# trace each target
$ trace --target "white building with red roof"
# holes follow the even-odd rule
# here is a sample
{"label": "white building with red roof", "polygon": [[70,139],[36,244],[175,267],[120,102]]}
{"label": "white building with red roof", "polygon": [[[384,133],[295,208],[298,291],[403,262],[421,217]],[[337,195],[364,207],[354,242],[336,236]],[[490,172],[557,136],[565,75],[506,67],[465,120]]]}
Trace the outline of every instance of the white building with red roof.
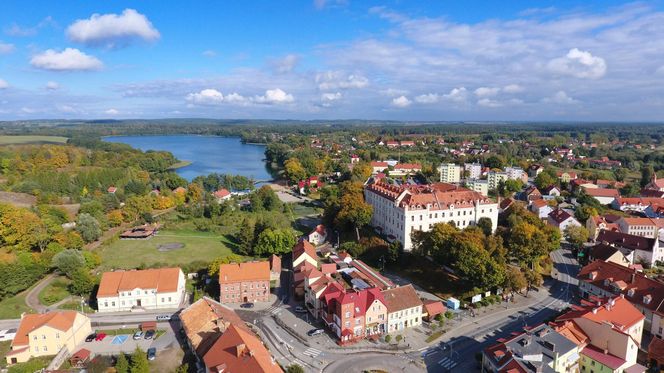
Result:
{"label": "white building with red roof", "polygon": [[390,239],[400,241],[405,251],[412,250],[411,233],[418,231],[429,231],[434,224],[453,222],[461,229],[477,224],[478,219],[485,217],[491,220],[493,229],[497,228],[498,212],[498,206],[496,202],[477,192],[451,184],[439,183],[428,185],[395,185],[379,182],[365,186],[365,201],[373,206],[372,226],[379,230]]}
{"label": "white building with red roof", "polygon": [[327,230],[325,226],[321,224],[320,224],[316,226],[314,230],[307,235],[307,241],[316,246],[324,244],[327,240],[327,236],[328,236]]}
{"label": "white building with red roof", "polygon": [[107,272],[103,273],[97,293],[97,301],[99,312],[108,312],[129,311],[134,308],[153,309],[177,309],[181,304],[185,294],[185,278],[181,268],[168,268]]}
{"label": "white building with red roof", "polygon": [[221,203],[231,198],[231,194],[227,189],[223,188],[221,188],[213,193],[213,195],[218,203]]}

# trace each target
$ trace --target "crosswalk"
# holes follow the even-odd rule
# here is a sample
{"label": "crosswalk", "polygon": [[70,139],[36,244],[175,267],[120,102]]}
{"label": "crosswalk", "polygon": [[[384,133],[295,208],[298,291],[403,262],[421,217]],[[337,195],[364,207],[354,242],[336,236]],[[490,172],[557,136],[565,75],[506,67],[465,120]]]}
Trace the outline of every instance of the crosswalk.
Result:
{"label": "crosswalk", "polygon": [[444,357],[446,358],[441,359],[438,363],[443,369],[447,371],[451,371],[458,363],[448,357]]}
{"label": "crosswalk", "polygon": [[269,308],[266,311],[272,315],[276,315],[283,309],[278,306],[273,306]]}
{"label": "crosswalk", "polygon": [[309,357],[315,358],[320,355],[322,351],[314,348],[308,348],[308,349],[304,351],[304,355],[311,356]]}

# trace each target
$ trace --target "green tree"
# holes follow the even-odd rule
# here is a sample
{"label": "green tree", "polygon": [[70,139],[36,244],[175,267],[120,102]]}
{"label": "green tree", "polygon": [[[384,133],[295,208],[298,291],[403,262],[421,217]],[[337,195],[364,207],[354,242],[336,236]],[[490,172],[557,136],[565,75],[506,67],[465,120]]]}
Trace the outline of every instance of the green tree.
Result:
{"label": "green tree", "polygon": [[77,269],[85,267],[85,259],[79,250],[73,249],[68,249],[60,252],[54,255],[52,261],[51,266],[56,268],[67,276],[71,278],[74,273]]}
{"label": "green tree", "polygon": [[253,254],[259,256],[264,256],[283,253],[290,252],[296,241],[295,235],[293,233],[290,229],[280,229],[274,230],[270,229],[266,229],[259,234],[256,244],[253,250]]}
{"label": "green tree", "polygon": [[538,189],[543,189],[548,187],[557,183],[557,178],[549,172],[545,171],[543,171],[535,178],[534,182]]}
{"label": "green tree", "polygon": [[70,277],[72,281],[69,286],[69,289],[72,294],[79,295],[87,295],[91,293],[94,288],[96,284],[95,278],[84,268],[77,268],[71,275]]}
{"label": "green tree", "polygon": [[490,236],[493,232],[493,224],[490,218],[484,217],[480,217],[482,218],[478,219],[477,226],[481,229],[485,236]]}
{"label": "green tree", "polygon": [[96,240],[101,236],[102,232],[99,222],[92,215],[85,213],[79,215],[76,227],[76,230],[81,236],[85,242],[92,242]]}
{"label": "green tree", "polygon": [[248,255],[253,252],[253,248],[255,236],[255,222],[249,218],[245,218],[237,235],[238,247],[238,253],[244,255]]}
{"label": "green tree", "polygon": [[340,201],[340,205],[341,207],[336,217],[336,221],[338,225],[355,228],[358,241],[359,241],[359,229],[368,224],[371,220],[373,212],[373,207],[369,204],[365,202],[362,192],[362,184],[354,183],[347,183],[342,188],[342,195]]}
{"label": "green tree", "polygon": [[581,205],[576,209],[574,213],[575,217],[579,222],[584,223],[591,217],[593,216],[597,216],[598,215],[598,211],[593,207],[588,205]]}
{"label": "green tree", "polygon": [[185,363],[181,365],[176,369],[175,373],[188,373],[189,369],[189,365],[186,363]]}
{"label": "green tree", "polygon": [[640,185],[642,188],[644,187],[651,182],[653,177],[655,174],[654,169],[652,165],[645,165],[641,170],[641,176]]}
{"label": "green tree", "polygon": [[518,267],[511,266],[506,270],[505,283],[503,284],[503,288],[508,289],[514,292],[519,292],[523,289],[527,287],[528,284],[525,277],[523,273]]}
{"label": "green tree", "polygon": [[117,373],[129,373],[129,363],[125,354],[121,352],[118,356],[118,357],[115,364],[115,369]]}
{"label": "green tree", "polygon": [[131,357],[130,373],[149,373],[150,370],[149,366],[149,362],[147,359],[146,353],[138,347],[137,347],[132,354]]}
{"label": "green tree", "polygon": [[219,272],[221,264],[238,263],[245,261],[243,257],[235,254],[231,254],[226,256],[218,258],[214,260],[209,264],[207,268],[209,276],[216,276]]}
{"label": "green tree", "polygon": [[293,364],[289,365],[286,371],[286,373],[303,373],[305,372],[303,367],[297,364]]}
{"label": "green tree", "polygon": [[576,247],[580,247],[582,244],[587,242],[589,237],[589,232],[585,227],[581,226],[576,226],[570,225],[565,229],[564,234],[565,239],[571,244]]}
{"label": "green tree", "polygon": [[285,169],[285,173],[290,182],[294,184],[303,179],[307,177],[306,171],[302,164],[298,159],[294,158],[289,158],[284,164]]}
{"label": "green tree", "polygon": [[526,268],[524,273],[527,285],[528,285],[527,295],[528,295],[531,287],[535,287],[536,288],[542,285],[543,284],[543,280],[542,276],[539,272]]}

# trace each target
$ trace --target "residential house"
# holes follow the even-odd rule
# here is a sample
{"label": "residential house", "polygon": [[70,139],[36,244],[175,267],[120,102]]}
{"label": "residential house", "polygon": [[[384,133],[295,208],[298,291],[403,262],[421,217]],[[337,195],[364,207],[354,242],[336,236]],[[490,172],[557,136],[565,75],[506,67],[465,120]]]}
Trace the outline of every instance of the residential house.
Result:
{"label": "residential house", "polygon": [[584,188],[584,191],[587,195],[592,197],[597,200],[600,204],[605,205],[609,205],[613,203],[616,198],[620,198],[620,194],[619,190],[615,189],[597,188]]}
{"label": "residential house", "polygon": [[107,189],[107,192],[110,194],[115,194],[117,191],[117,187],[113,186],[109,186]]}
{"label": "residential house", "polygon": [[490,171],[487,176],[488,186],[489,190],[493,190],[497,189],[498,186],[501,181],[504,182],[509,179],[508,174],[505,172]]}
{"label": "residential house", "polygon": [[542,199],[542,195],[538,188],[533,185],[528,187],[520,194],[521,200],[531,202],[537,200]]}
{"label": "residential house", "polygon": [[625,253],[631,252],[631,255],[625,254],[632,259],[632,264],[643,263],[649,266],[655,265],[657,261],[664,261],[664,247],[659,246],[659,240],[615,231],[602,230],[597,236],[596,242],[604,243],[621,249]]}
{"label": "residential house", "polygon": [[548,325],[541,324],[521,333],[502,340],[498,343],[483,350],[482,355],[482,372],[504,373],[549,372],[572,372],[577,371],[578,355],[580,349],[578,345],[574,343]]}
{"label": "residential house", "polygon": [[294,247],[292,251],[292,262],[293,270],[300,266],[303,262],[307,262],[316,267],[318,266],[318,256],[315,248],[309,241],[300,239]]}
{"label": "residential house", "polygon": [[394,148],[399,147],[399,141],[389,140],[385,142],[385,145],[389,148]]}
{"label": "residential house", "polygon": [[440,175],[439,180],[440,182],[451,183],[459,183],[461,179],[461,166],[457,165],[453,163],[444,163],[439,166],[438,170]]}
{"label": "residential house", "polygon": [[563,233],[569,226],[582,226],[571,214],[566,211],[559,208],[550,212],[547,218],[547,223],[556,227]]}
{"label": "residential house", "polygon": [[547,187],[542,190],[543,195],[551,197],[558,197],[561,195],[561,191],[560,190],[557,186],[553,185]]}
{"label": "residential house", "polygon": [[664,371],[664,340],[655,336],[651,341],[648,346],[648,360],[656,371]]}
{"label": "residential house", "polygon": [[322,317],[323,305],[321,298],[326,290],[331,286],[338,290],[342,290],[345,288],[331,276],[335,271],[336,267],[332,270],[325,273],[315,268],[308,267],[303,273],[304,285],[304,294],[305,306],[316,319]]}
{"label": "residential house", "polygon": [[532,164],[528,169],[528,176],[533,178],[537,177],[540,173],[544,171],[544,167],[542,165],[536,164]]}
{"label": "residential house", "polygon": [[653,174],[653,176],[650,182],[644,187],[647,189],[659,191],[664,191],[664,179],[658,179],[656,174]]}
{"label": "residential house", "polygon": [[389,165],[388,162],[382,161],[373,161],[369,163],[372,168],[372,174],[374,175],[383,172],[388,169]]}
{"label": "residential house", "polygon": [[221,203],[231,198],[231,194],[227,189],[223,188],[221,188],[213,193],[213,195],[218,203]]}
{"label": "residential house", "polygon": [[599,243],[589,248],[589,253],[588,258],[589,262],[596,260],[607,262],[612,262],[620,265],[626,267],[630,267],[633,261],[633,252],[625,252],[621,251],[621,249],[607,244]]}
{"label": "residential house", "polygon": [[[632,197],[621,197],[616,199],[611,205],[613,209],[622,211],[627,212],[635,212],[642,213],[649,217],[656,217],[656,216],[649,214],[647,210],[652,204],[658,207],[664,206],[664,203],[662,203],[662,199],[658,198]],[[649,211],[653,211],[652,207]]]}
{"label": "residential house", "polygon": [[509,198],[509,197],[500,201],[499,206],[499,213],[502,214],[506,212],[508,210],[515,204],[515,200],[513,198]]}
{"label": "residential house", "polygon": [[185,297],[185,276],[179,267],[154,269],[138,270],[103,272],[97,294],[98,312],[112,312],[129,311],[135,308],[140,308],[152,310],[159,309],[178,309]]}
{"label": "residential house", "polygon": [[612,262],[594,261],[583,267],[577,275],[579,282],[579,290],[583,298],[596,297],[613,297],[617,295],[622,295],[645,316],[644,323],[644,329],[649,331],[653,335],[661,337],[664,335],[664,284],[648,277],[641,272]]}
{"label": "residential house", "polygon": [[599,168],[604,169],[613,169],[618,168],[622,166],[622,162],[615,160],[610,160],[608,157],[604,156],[599,159],[593,159],[589,161],[591,167]]}
{"label": "residential house", "polygon": [[320,224],[316,226],[314,230],[307,235],[307,241],[316,246],[324,244],[326,242],[328,234],[325,226],[321,224]]}
{"label": "residential house", "polygon": [[403,141],[403,140],[399,142],[399,145],[402,147],[410,147],[415,146],[415,142],[413,141]]}
{"label": "residential house", "polygon": [[477,192],[483,195],[488,195],[489,190],[488,186],[488,182],[487,180],[475,179],[466,179],[465,182],[465,187],[470,190]]}
{"label": "residential house", "polygon": [[621,217],[617,215],[609,214],[599,215],[589,217],[586,223],[586,227],[590,234],[590,238],[594,240],[597,236],[601,230],[608,230],[617,231],[620,229],[616,223]]}
{"label": "residential house", "polygon": [[403,176],[415,174],[418,172],[421,172],[422,168],[421,164],[417,163],[397,163],[390,172],[390,176]]}
{"label": "residential house", "polygon": [[572,171],[559,171],[555,174],[557,175],[559,180],[564,183],[569,183],[573,180],[577,180],[577,173]]}
{"label": "residential house", "polygon": [[[346,344],[355,342],[369,336],[376,336],[386,332],[387,310],[383,296],[378,288],[373,288],[358,290],[341,290],[331,283],[332,290],[324,292],[321,298],[322,302],[322,319],[339,340],[339,344]],[[371,320],[366,316],[369,309]]]}
{"label": "residential house", "polygon": [[265,302],[269,300],[270,290],[270,265],[268,261],[250,261],[252,262],[221,264],[219,274],[220,296],[220,303],[236,303],[259,302]]}
{"label": "residential house", "polygon": [[41,314],[23,314],[14,338],[11,343],[10,349],[5,356],[7,364],[23,363],[34,357],[48,356],[55,355],[64,348],[71,354],[75,351],[76,347],[85,342],[85,338],[91,333],[91,323],[89,318],[84,314],[74,311],[53,311]]}
{"label": "residential house", "polygon": [[417,293],[411,284],[405,286],[395,287],[391,289],[385,290],[382,293],[387,307],[388,333],[398,332],[406,328],[418,326],[422,324],[423,304],[422,300],[418,297]]}
{"label": "residential house", "polygon": [[505,167],[505,171],[503,171],[507,174],[507,178],[511,180],[520,180],[524,183],[528,183],[528,178],[527,173],[526,173],[519,167]]}
{"label": "residential house", "polygon": [[616,222],[621,232],[633,235],[641,236],[649,238],[655,238],[664,241],[664,219],[641,218],[629,217],[622,217]]}
{"label": "residential house", "polygon": [[549,215],[554,209],[549,205],[547,201],[542,199],[539,199],[532,202],[528,207],[529,210],[537,215],[541,219],[547,219]]}

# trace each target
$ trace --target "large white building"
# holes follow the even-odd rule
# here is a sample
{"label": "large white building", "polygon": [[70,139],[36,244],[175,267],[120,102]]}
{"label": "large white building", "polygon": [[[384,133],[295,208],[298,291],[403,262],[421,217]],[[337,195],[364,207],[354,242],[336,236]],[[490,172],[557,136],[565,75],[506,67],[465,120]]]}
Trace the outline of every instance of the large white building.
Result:
{"label": "large white building", "polygon": [[412,250],[411,234],[417,230],[422,231],[428,231],[434,224],[454,222],[456,226],[462,229],[469,226],[475,225],[480,218],[485,217],[491,219],[493,230],[497,228],[498,212],[498,204],[480,193],[455,185],[444,183],[439,183],[428,185],[404,185],[400,186],[380,182],[367,185],[364,192],[366,202],[373,206],[372,226],[381,230],[383,234],[389,236],[402,243],[404,250],[408,251]]}
{"label": "large white building", "polygon": [[487,176],[488,188],[490,190],[496,190],[501,180],[504,182],[504,181],[508,180],[508,176],[506,172],[502,172],[490,171]]}
{"label": "large white building", "polygon": [[102,276],[97,295],[97,300],[99,312],[110,312],[129,311],[134,308],[153,309],[175,309],[179,307],[185,295],[185,278],[181,268],[163,268],[157,269],[105,272]]}
{"label": "large white building", "polygon": [[479,163],[465,163],[464,166],[464,171],[468,173],[467,178],[470,179],[480,179],[482,175],[482,165]]}
{"label": "large white building", "polygon": [[524,172],[520,167],[507,167],[505,168],[505,172],[507,175],[508,179],[516,180],[519,179],[523,179],[525,173]]}
{"label": "large white building", "polygon": [[445,163],[440,165],[439,169],[440,177],[440,182],[451,183],[456,183],[460,182],[461,176],[461,166],[457,165],[453,163]]}

